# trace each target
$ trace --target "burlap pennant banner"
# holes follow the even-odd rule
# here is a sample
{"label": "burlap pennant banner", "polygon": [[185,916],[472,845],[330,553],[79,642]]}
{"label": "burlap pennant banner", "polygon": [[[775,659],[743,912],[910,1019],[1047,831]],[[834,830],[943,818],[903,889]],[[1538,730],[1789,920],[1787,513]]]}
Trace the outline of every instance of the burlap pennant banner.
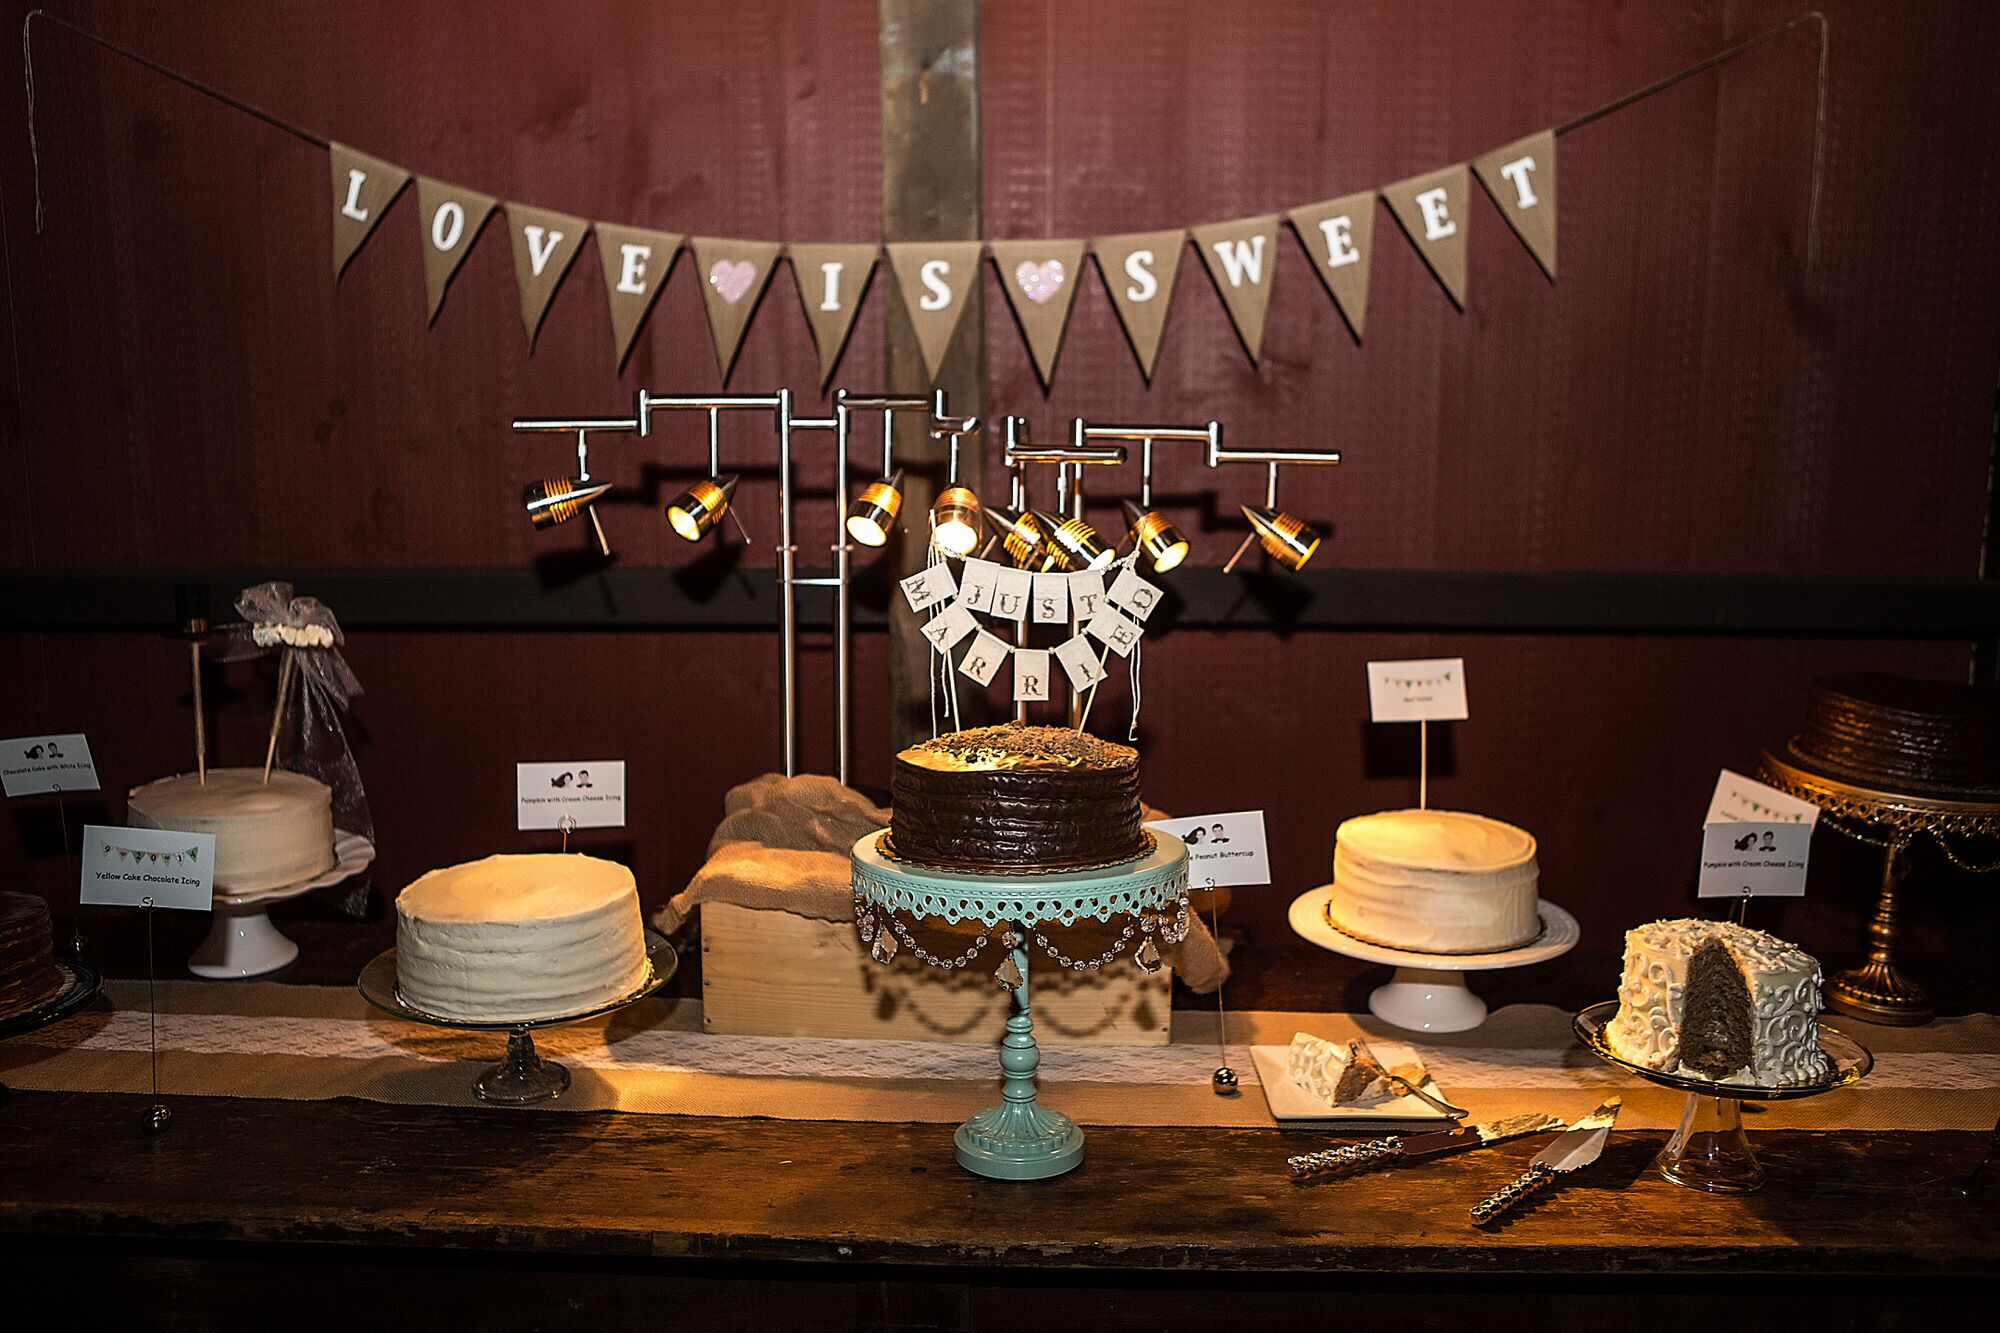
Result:
{"label": "burlap pennant banner", "polygon": [[615,354],[614,368],[622,370],[638,333],[666,280],[681,246],[680,235],[598,222],[595,230],[613,330]]}
{"label": "burlap pennant banner", "polygon": [[1557,170],[1555,136],[1552,131],[1543,131],[1475,159],[1472,168],[1508,223],[1551,281],[1556,279],[1557,211]]}
{"label": "burlap pennant banner", "polygon": [[350,260],[378,225],[382,217],[410,179],[410,174],[401,168],[333,142],[329,146],[333,211],[333,271],[337,282]]}
{"label": "burlap pennant banner", "polygon": [[1050,385],[1075,294],[1084,251],[1083,240],[1048,240],[992,241],[990,247],[1000,282],[1022,330],[1044,389]]}
{"label": "burlap pennant banner", "polygon": [[1150,381],[1156,363],[1186,237],[1182,230],[1122,234],[1100,237],[1092,241],[1099,270],[1144,377]]}
{"label": "burlap pennant banner", "polygon": [[776,243],[696,236],[688,242],[698,269],[721,378],[726,385],[748,323],[769,281],[780,248]]}
{"label": "burlap pennant banner", "polygon": [[853,328],[858,310],[876,266],[879,248],[871,244],[795,244],[789,247],[789,256],[802,307],[818,352],[821,386],[829,382]]}
{"label": "burlap pennant banner", "polygon": [[506,207],[524,330],[532,352],[541,323],[558,287],[579,253],[590,225],[586,219],[509,202]]}
{"label": "burlap pennant banner", "polygon": [[929,377],[935,380],[953,336],[970,302],[971,293],[978,277],[982,247],[980,241],[890,243],[886,248],[902,301],[914,329]]}
{"label": "burlap pennant banner", "polygon": [[1467,247],[1469,170],[1462,164],[1393,184],[1380,191],[1383,198],[1429,268],[1460,311],[1464,309],[1467,272]]}
{"label": "burlap pennant banner", "polygon": [[417,180],[423,258],[429,306],[429,322],[435,323],[448,286],[472,248],[498,201],[490,196],[420,176]]}
{"label": "burlap pennant banner", "polygon": [[1358,342],[1362,338],[1366,319],[1375,207],[1375,193],[1364,191],[1291,210],[1287,215],[1314,268]]}
{"label": "burlap pennant banner", "polygon": [[1195,228],[1192,233],[1196,247],[1221,296],[1252,363],[1258,361],[1275,271],[1278,215],[1270,214]]}

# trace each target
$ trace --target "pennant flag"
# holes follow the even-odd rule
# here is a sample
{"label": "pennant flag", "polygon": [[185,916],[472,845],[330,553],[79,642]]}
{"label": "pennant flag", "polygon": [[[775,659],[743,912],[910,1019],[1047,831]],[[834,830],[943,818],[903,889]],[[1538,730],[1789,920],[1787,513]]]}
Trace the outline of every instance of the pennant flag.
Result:
{"label": "pennant flag", "polygon": [[770,278],[780,248],[776,243],[696,236],[688,242],[697,265],[721,377],[726,385],[743,335]]}
{"label": "pennant flag", "polygon": [[934,381],[977,280],[981,250],[980,241],[890,243],[886,248],[904,305],[913,326],[929,377]]}
{"label": "pennant flag", "polygon": [[1150,382],[1159,349],[1185,240],[1185,232],[1176,230],[1102,236],[1092,241],[1099,270],[1145,379]]}
{"label": "pennant flag", "polygon": [[555,292],[579,252],[590,225],[585,219],[509,202],[505,206],[512,243],[515,273],[520,296],[524,330],[532,351],[540,325]]}
{"label": "pennant flag", "polygon": [[982,686],[989,685],[1011,653],[1011,646],[988,631],[980,629],[957,670]]}
{"label": "pennant flag", "polygon": [[955,602],[922,625],[920,631],[938,653],[945,654],[962,639],[978,630],[977,621],[972,612]]}
{"label": "pennant flag", "polygon": [[1544,131],[1484,155],[1471,163],[1474,171],[1508,223],[1551,281],[1556,279],[1557,167],[1554,131]]}
{"label": "pennant flag", "polygon": [[333,210],[333,260],[335,281],[410,179],[408,171],[337,143],[329,143]]}
{"label": "pennant flag", "polygon": [[863,244],[796,244],[789,246],[789,256],[801,302],[818,351],[822,388],[830,380],[854,325],[859,306],[872,277],[879,247]]}
{"label": "pennant flag", "polygon": [[622,370],[636,336],[666,280],[682,243],[680,235],[600,222],[595,225],[597,244],[607,293],[614,336],[615,368]]}
{"label": "pennant flag", "polygon": [[424,265],[431,323],[435,322],[448,286],[469,253],[475,241],[498,201],[492,197],[421,176],[417,178]]}
{"label": "pennant flag", "polygon": [[1013,697],[1016,702],[1046,701],[1049,697],[1049,675],[1050,653],[1046,650],[1016,648],[1013,653]]}
{"label": "pennant flag", "polygon": [[1386,186],[1381,193],[1395,217],[1456,306],[1463,311],[1467,271],[1468,169],[1462,164]]}
{"label": "pennant flag", "polygon": [[1106,674],[1098,652],[1082,634],[1077,634],[1052,650],[1057,661],[1069,679],[1073,690],[1080,693],[1105,678]]}
{"label": "pennant flag", "polygon": [[1277,214],[1237,220],[1193,229],[1195,245],[1219,291],[1252,363],[1258,360],[1275,270]]}
{"label": "pennant flag", "polygon": [[1292,210],[1287,215],[1322,281],[1357,341],[1362,338],[1366,315],[1375,203],[1372,191],[1331,199]]}
{"label": "pennant flag", "polygon": [[1082,240],[993,241],[990,246],[1001,284],[1026,339],[1045,391],[1051,382],[1080,273],[1084,248]]}

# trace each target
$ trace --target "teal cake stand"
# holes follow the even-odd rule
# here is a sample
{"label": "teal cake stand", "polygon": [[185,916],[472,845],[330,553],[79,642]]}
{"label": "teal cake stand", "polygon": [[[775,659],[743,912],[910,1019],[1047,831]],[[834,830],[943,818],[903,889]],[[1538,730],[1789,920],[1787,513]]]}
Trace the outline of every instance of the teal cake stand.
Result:
{"label": "teal cake stand", "polygon": [[[1084,1154],[1084,1132],[1063,1113],[1038,1104],[1035,1080],[1040,1054],[1034,1037],[1029,988],[1029,943],[1032,939],[1061,966],[1079,972],[1101,970],[1130,948],[1138,965],[1152,970],[1162,965],[1159,946],[1179,943],[1189,927],[1187,853],[1179,838],[1156,832],[1154,849],[1141,859],[1094,870],[1035,874],[979,874],[944,871],[900,861],[882,852],[880,832],[858,839],[851,853],[857,930],[877,962],[886,963],[904,949],[928,964],[952,970],[973,966],[995,942],[1003,950],[995,981],[1012,992],[1013,1006],[1001,1044],[1002,1100],[961,1125],[954,1136],[959,1165],[983,1177],[1018,1181],[1051,1178],[1079,1166]],[[1122,921],[1124,927],[1108,949],[1092,958],[1069,958],[1042,932],[1047,926]],[[905,924],[907,918],[979,923],[984,929],[963,953],[942,957],[924,948]]]}

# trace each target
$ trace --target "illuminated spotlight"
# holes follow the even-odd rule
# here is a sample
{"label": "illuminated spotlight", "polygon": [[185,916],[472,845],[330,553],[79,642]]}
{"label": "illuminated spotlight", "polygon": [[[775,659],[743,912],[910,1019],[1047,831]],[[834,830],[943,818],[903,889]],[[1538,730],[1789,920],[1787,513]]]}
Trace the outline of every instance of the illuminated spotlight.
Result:
{"label": "illuminated spotlight", "polygon": [[739,480],[737,474],[725,474],[718,477],[696,481],[666,507],[665,513],[674,532],[686,541],[697,542],[716,526],[728,512]]}
{"label": "illuminated spotlight", "polygon": [[870,484],[850,508],[846,521],[847,532],[857,541],[866,546],[879,547],[885,545],[902,505],[902,469],[897,469],[893,474]]}
{"label": "illuminated spotlight", "polygon": [[561,525],[576,517],[580,511],[587,514],[594,539],[600,553],[608,558],[612,552],[592,504],[611,489],[610,484],[576,480],[564,477],[532,482],[524,487],[523,504],[533,527],[539,530]]}
{"label": "illuminated spotlight", "polygon": [[964,486],[953,486],[941,493],[932,509],[933,539],[938,547],[951,556],[966,557],[976,550],[982,539],[979,518],[981,506],[974,492]]}
{"label": "illuminated spotlight", "polygon": [[1264,507],[1242,506],[1242,511],[1249,521],[1266,553],[1294,572],[1303,568],[1317,550],[1322,540],[1321,533],[1290,514]]}
{"label": "illuminated spotlight", "polygon": [[1043,572],[1055,566],[1056,556],[1048,544],[1045,531],[1032,511],[1017,515],[1004,508],[992,507],[984,510],[985,516],[1000,534],[1005,552],[1017,567]]}
{"label": "illuminated spotlight", "polygon": [[1044,531],[1060,566],[1068,571],[1102,570],[1115,560],[1115,551],[1105,545],[1096,530],[1082,518],[1060,519],[1041,511],[1034,511],[1034,516]]}
{"label": "illuminated spotlight", "polygon": [[1136,546],[1148,561],[1153,572],[1163,574],[1177,568],[1189,554],[1189,543],[1172,522],[1156,510],[1143,510],[1131,500],[1124,500],[1122,508]]}

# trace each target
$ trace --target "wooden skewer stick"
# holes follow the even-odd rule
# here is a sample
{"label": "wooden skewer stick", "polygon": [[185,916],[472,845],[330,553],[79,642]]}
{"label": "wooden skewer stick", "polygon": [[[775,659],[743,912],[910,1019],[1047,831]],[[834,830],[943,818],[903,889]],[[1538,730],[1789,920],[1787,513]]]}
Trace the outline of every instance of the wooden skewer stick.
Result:
{"label": "wooden skewer stick", "polygon": [[206,784],[206,743],[201,661],[200,654],[201,646],[198,638],[189,642],[198,776],[201,786]]}
{"label": "wooden skewer stick", "polygon": [[290,680],[293,672],[295,649],[287,648],[281,664],[273,715],[261,782],[268,784],[272,769]]}
{"label": "wooden skewer stick", "polygon": [[1089,713],[1105,675],[1104,671],[1110,651],[1108,643],[1101,652],[1098,665],[1100,674],[1097,680],[1092,685],[1086,698],[1077,723],[1076,729],[1079,734],[1083,733]]}

